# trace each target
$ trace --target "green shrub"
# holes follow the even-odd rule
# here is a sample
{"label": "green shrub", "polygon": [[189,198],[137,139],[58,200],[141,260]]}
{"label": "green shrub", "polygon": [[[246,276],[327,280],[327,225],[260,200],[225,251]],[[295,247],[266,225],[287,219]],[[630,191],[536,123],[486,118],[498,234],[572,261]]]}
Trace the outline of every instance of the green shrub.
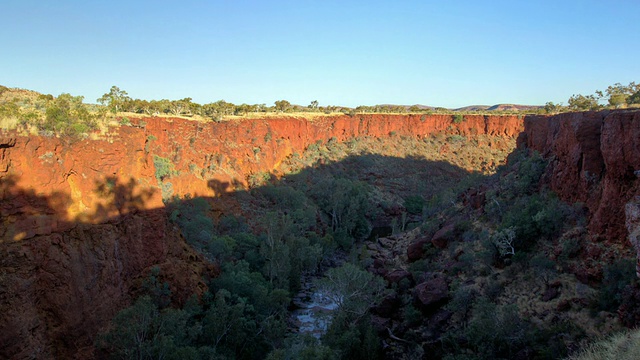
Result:
{"label": "green shrub", "polygon": [[513,244],[516,251],[521,250],[528,250],[541,238],[552,238],[560,236],[566,216],[567,205],[558,200],[553,194],[548,193],[540,195],[536,194],[529,196],[518,197],[503,218],[501,229],[510,228],[515,229],[515,240]]}
{"label": "green shrub", "polygon": [[633,284],[636,280],[637,282],[635,261],[628,259],[621,259],[611,264],[607,265],[604,269],[602,286],[599,293],[598,302],[598,307],[602,310],[613,312],[616,312],[622,301],[625,287]]}
{"label": "green shrub", "polygon": [[266,360],[287,360],[291,359],[306,360],[335,360],[339,359],[338,354],[326,345],[322,345],[319,340],[312,336],[296,336],[286,340],[285,345],[282,349],[278,349],[273,351],[267,356]]}
{"label": "green shrub", "polygon": [[258,187],[263,186],[268,183],[272,175],[268,172],[260,172],[249,175],[248,180],[249,186],[253,188],[254,187]]}
{"label": "green shrub", "polygon": [[463,115],[461,114],[455,114],[453,117],[453,123],[458,124],[462,123],[465,120]]}
{"label": "green shrub", "polygon": [[447,142],[452,143],[461,143],[466,142],[466,137],[459,135],[452,135],[448,137],[447,138]]}
{"label": "green shrub", "polygon": [[207,245],[207,250],[210,255],[214,258],[220,260],[224,259],[231,255],[236,245],[236,241],[233,237],[226,235],[228,236],[212,236]]}
{"label": "green shrub", "polygon": [[187,198],[183,200],[174,199],[168,204],[167,208],[171,211],[170,216],[170,220],[179,226],[187,242],[198,250],[202,250],[207,246],[211,247],[208,251],[213,251],[217,255],[227,254],[231,252],[234,244],[231,240],[221,239],[226,244],[211,243],[215,232],[213,220],[208,215],[210,206],[205,199],[201,198],[191,199]]}
{"label": "green shrub", "polygon": [[404,206],[407,212],[414,215],[422,214],[425,203],[424,199],[421,196],[417,195],[411,195],[406,198],[404,202]]}
{"label": "green shrub", "polygon": [[517,305],[497,305],[484,298],[480,298],[473,304],[472,317],[466,330],[466,337],[475,353],[487,358],[512,358],[520,347],[527,342],[528,324],[519,316],[518,312]]}
{"label": "green shrub", "polygon": [[155,168],[155,175],[159,183],[166,178],[171,176],[177,174],[173,163],[169,159],[161,157],[157,155],[154,155],[153,161]]}
{"label": "green shrub", "polygon": [[72,96],[69,94],[61,94],[55,100],[47,102],[44,121],[40,126],[42,130],[51,131],[55,133],[67,135],[78,135],[89,131],[96,128],[96,116],[90,113],[82,102],[83,96]]}

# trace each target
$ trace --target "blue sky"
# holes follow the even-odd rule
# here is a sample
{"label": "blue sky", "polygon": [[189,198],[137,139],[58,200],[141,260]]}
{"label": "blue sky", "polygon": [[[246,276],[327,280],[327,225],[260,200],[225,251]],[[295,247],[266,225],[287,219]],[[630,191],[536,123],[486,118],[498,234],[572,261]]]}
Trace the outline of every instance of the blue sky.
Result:
{"label": "blue sky", "polygon": [[177,99],[188,97],[201,104],[222,99],[235,103],[267,103],[282,99],[304,106],[317,99],[321,105],[421,104],[448,107],[500,103],[543,104],[548,101],[565,102],[573,93],[590,94],[617,82],[640,81],[640,1],[543,0],[539,1],[303,1],[79,1],[1,0],[0,5],[0,85],[25,88],[55,95],[65,92],[85,96],[85,102],[93,102],[115,84],[137,99]]}

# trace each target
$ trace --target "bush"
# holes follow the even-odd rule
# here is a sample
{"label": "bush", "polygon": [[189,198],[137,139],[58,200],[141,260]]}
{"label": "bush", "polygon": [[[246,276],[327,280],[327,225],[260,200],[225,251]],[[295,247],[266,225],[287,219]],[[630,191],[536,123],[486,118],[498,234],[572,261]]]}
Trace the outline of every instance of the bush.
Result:
{"label": "bush", "polygon": [[602,286],[599,293],[598,302],[598,307],[602,310],[613,312],[617,311],[618,308],[623,300],[624,290],[628,285],[632,285],[637,280],[635,261],[628,259],[621,259],[611,264],[607,265],[604,269]]}
{"label": "bush", "polygon": [[286,360],[290,359],[309,360],[335,360],[339,358],[335,351],[325,345],[322,345],[319,340],[311,336],[296,336],[287,340],[284,347],[284,348],[272,351],[266,358],[268,360]]}
{"label": "bush", "polygon": [[519,317],[517,305],[497,305],[484,298],[480,298],[474,303],[472,312],[473,314],[466,331],[466,336],[472,348],[476,354],[481,354],[489,358],[512,358],[519,348],[527,342],[528,324]]}
{"label": "bush", "polygon": [[254,187],[258,187],[263,186],[267,184],[271,177],[271,174],[268,172],[260,172],[249,175],[248,180],[249,186],[253,188]]}
{"label": "bush", "polygon": [[171,211],[170,216],[170,220],[179,226],[187,242],[199,250],[203,250],[205,246],[212,246],[210,250],[215,251],[219,250],[228,254],[233,249],[230,244],[231,249],[226,249],[226,244],[221,248],[217,248],[215,244],[210,244],[214,235],[214,227],[213,220],[208,217],[208,212],[211,208],[204,198],[187,199],[184,200],[174,199],[168,204],[167,208]]}
{"label": "bush", "polygon": [[416,215],[422,214],[425,203],[424,199],[420,196],[416,195],[412,195],[412,196],[407,197],[404,202],[404,206],[407,212],[411,214]]}
{"label": "bush", "polygon": [[506,213],[501,224],[501,229],[510,228],[515,229],[515,238],[513,245],[516,250],[528,250],[541,238],[552,238],[560,236],[567,213],[567,205],[563,203],[550,193],[540,195],[536,195],[518,197]]}
{"label": "bush", "polygon": [[96,116],[90,113],[82,102],[83,96],[78,96],[74,97],[69,94],[61,94],[54,100],[47,102],[47,106],[45,112],[45,120],[41,125],[41,129],[67,135],[78,135],[89,131],[96,128]]}
{"label": "bush", "polygon": [[466,139],[464,136],[458,135],[452,135],[448,137],[447,138],[447,142],[452,143],[462,143],[466,141]]}
{"label": "bush", "polygon": [[161,157],[157,155],[154,155],[153,161],[155,168],[155,175],[159,183],[163,181],[164,179],[173,175],[177,174],[173,163],[169,159]]}

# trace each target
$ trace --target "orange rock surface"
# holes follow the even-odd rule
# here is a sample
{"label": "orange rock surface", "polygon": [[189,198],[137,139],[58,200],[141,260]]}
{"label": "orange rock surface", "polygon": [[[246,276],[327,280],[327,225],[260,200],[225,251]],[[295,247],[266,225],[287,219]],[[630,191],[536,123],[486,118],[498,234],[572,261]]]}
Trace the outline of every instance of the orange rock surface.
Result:
{"label": "orange rock surface", "polygon": [[582,202],[589,210],[589,230],[610,242],[628,247],[624,210],[625,204],[640,194],[640,111],[603,111],[601,112],[569,113],[552,116],[529,116],[525,118],[525,128],[518,140],[518,146],[525,146],[540,152],[543,156],[551,160],[547,176],[550,187],[564,200],[571,202]]}

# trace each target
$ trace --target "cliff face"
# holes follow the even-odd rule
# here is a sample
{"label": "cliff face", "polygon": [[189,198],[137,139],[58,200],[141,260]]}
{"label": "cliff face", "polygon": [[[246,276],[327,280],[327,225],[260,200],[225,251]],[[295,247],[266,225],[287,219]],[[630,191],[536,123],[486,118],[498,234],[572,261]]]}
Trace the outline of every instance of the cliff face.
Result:
{"label": "cliff face", "polygon": [[470,136],[484,134],[515,138],[522,130],[522,120],[512,116],[465,116],[465,120],[456,124],[451,116],[356,115],[320,118],[309,120],[287,117],[210,123],[158,118],[132,119],[132,126],[122,126],[100,139],[75,140],[3,133],[0,137],[0,358],[29,358],[90,357],[94,336],[118,310],[125,306],[152,266],[159,266],[178,302],[191,293],[204,291],[203,277],[215,275],[215,268],[187,246],[177,230],[166,218],[163,200],[172,196],[203,196],[228,208],[235,206],[218,198],[224,193],[246,186],[252,176],[272,171],[287,157],[318,141],[344,141],[357,136],[387,137],[391,134],[421,137],[440,132]]}
{"label": "cliff face", "polygon": [[640,196],[640,111],[605,111],[544,116],[465,116],[464,122],[455,123],[449,115],[367,115],[324,117],[308,120],[288,117],[238,120],[220,123],[202,123],[180,119],[149,118],[132,120],[132,126],[123,126],[98,139],[76,140],[2,133],[0,140],[0,358],[20,358],[89,357],[95,333],[120,309],[126,305],[151,266],[159,265],[178,302],[192,292],[204,291],[203,277],[215,275],[215,268],[185,244],[178,231],[166,218],[163,198],[186,195],[207,197],[221,208],[233,208],[234,204],[219,196],[247,186],[253,176],[274,172],[283,160],[319,141],[344,141],[361,136],[384,138],[393,133],[403,136],[423,137],[438,133],[519,137],[518,146],[537,150],[551,161],[546,178],[550,186],[564,200],[584,203],[589,210],[589,230],[611,243],[628,248],[624,206]]}
{"label": "cliff face", "polygon": [[551,161],[547,176],[550,187],[564,200],[584,203],[590,212],[589,229],[592,234],[597,234],[611,243],[627,246],[627,231],[625,227],[625,205],[640,193],[640,115],[640,111],[604,111],[600,112],[570,113],[551,116],[529,116],[524,119],[524,130],[518,140],[518,145],[536,150]]}

